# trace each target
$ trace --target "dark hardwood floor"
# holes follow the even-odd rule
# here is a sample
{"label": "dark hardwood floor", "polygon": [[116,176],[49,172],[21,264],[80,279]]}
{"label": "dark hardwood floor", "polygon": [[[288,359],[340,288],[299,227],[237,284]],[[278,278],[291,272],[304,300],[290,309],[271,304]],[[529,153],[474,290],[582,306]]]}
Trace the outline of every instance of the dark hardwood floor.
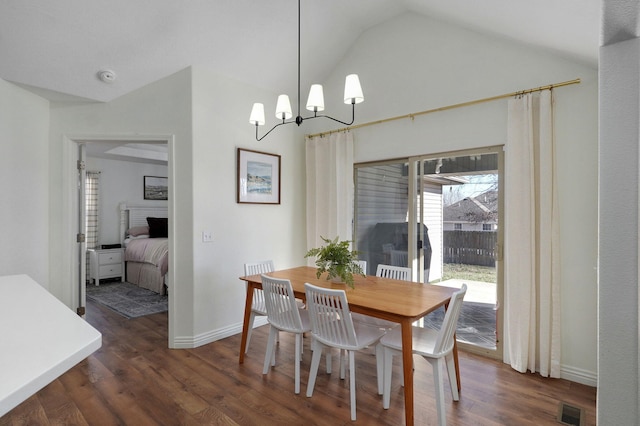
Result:
{"label": "dark hardwood floor", "polygon": [[[283,332],[277,351],[277,365],[266,375],[262,376],[262,364],[268,332],[267,326],[254,330],[249,352],[243,365],[238,364],[239,335],[193,349],[167,350],[167,314],[159,314],[128,320],[99,305],[88,304],[86,320],[103,333],[102,348],[0,419],[0,425],[191,425],[214,424],[243,425],[331,425],[350,424],[348,382],[339,379],[336,356],[332,375],[325,375],[323,360],[312,398],[305,396],[311,354],[306,337],[301,372],[301,395],[293,394],[293,339]],[[462,352],[460,358],[462,390],[459,402],[452,402],[447,382],[445,388],[448,425],[557,425],[556,418],[560,400],[586,411],[586,425],[595,425],[595,388],[557,379],[545,379],[533,374],[520,374],[501,362]],[[357,354],[357,424],[399,425],[404,423],[404,400],[399,380],[400,366],[397,362],[394,368],[390,410],[384,410],[377,392],[373,350]],[[431,367],[423,358],[415,356],[415,425],[436,425]]]}

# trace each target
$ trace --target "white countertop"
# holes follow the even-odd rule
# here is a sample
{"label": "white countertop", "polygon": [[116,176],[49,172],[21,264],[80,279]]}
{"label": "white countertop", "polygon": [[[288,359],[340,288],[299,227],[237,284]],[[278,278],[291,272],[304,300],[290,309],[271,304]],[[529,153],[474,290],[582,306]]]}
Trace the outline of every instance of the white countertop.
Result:
{"label": "white countertop", "polygon": [[101,347],[102,342],[100,333],[31,278],[26,275],[0,276],[0,416],[5,414]]}

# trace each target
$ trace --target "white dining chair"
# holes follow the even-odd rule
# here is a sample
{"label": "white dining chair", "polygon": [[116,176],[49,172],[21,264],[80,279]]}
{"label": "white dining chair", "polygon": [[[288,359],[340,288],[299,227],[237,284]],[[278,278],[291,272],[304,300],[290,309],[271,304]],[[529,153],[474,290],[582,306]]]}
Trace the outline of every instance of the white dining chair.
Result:
{"label": "white dining chair", "polygon": [[408,281],[412,281],[411,268],[407,267],[395,266],[392,265],[378,264],[376,272],[376,276],[381,277],[400,280]]}
{"label": "white dining chair", "polygon": [[267,315],[270,326],[270,330],[263,367],[263,374],[267,374],[271,365],[275,367],[275,346],[279,331],[295,334],[295,393],[300,394],[300,364],[302,351],[303,333],[311,331],[308,311],[304,309],[299,309],[294,294],[291,282],[286,279],[279,279],[262,275],[262,284]]}
{"label": "white dining chair", "polygon": [[[442,426],[446,425],[446,413],[445,409],[442,370],[446,367],[453,400],[459,401],[455,363],[453,358],[454,336],[464,297],[468,286],[464,283],[460,290],[453,294],[445,315],[441,328],[437,330],[412,326],[413,337],[412,341],[413,353],[423,356],[432,365],[435,390],[435,395],[438,418],[438,424]],[[383,409],[388,409],[390,404],[391,383],[393,355],[402,355],[402,341],[401,330],[397,328],[384,335],[380,341],[384,349]]]}
{"label": "white dining chair", "polygon": [[346,351],[349,359],[349,377],[351,420],[356,421],[355,351],[362,349],[375,344],[376,348],[378,387],[378,394],[382,393],[382,352],[379,341],[385,332],[376,327],[353,322],[351,316],[345,291],[337,289],[328,289],[305,283],[306,300],[311,323],[312,347],[313,352],[306,395],[312,397],[322,352],[326,348],[338,348],[341,353],[341,362],[340,377],[345,378],[341,352]]}
{"label": "white dining chair", "polygon": [[[248,330],[246,344],[244,350],[247,353],[252,333],[254,322],[256,316],[266,316],[267,314],[266,308],[264,300],[264,295],[262,289],[254,289]],[[244,264],[244,270],[245,276],[261,274],[275,271],[273,260],[264,261]]]}
{"label": "white dining chair", "polygon": [[366,276],[367,272],[367,261],[365,260],[356,260],[355,263],[357,263],[360,267],[362,271]]}

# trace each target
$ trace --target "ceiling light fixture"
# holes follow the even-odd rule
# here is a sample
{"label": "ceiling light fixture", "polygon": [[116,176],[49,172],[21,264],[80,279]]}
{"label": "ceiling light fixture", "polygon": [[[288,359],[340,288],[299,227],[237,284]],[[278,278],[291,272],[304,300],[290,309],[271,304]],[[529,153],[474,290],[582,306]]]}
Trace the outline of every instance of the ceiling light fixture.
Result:
{"label": "ceiling light fixture", "polygon": [[294,120],[286,121],[293,117],[291,106],[289,98],[286,94],[279,95],[276,106],[275,117],[283,121],[275,125],[261,137],[258,137],[258,127],[265,124],[264,104],[254,102],[249,121],[256,127],[256,140],[260,141],[276,128],[282,125],[294,123],[300,126],[304,120],[316,118],[324,117],[348,126],[352,124],[355,120],[355,104],[363,102],[364,98],[359,79],[357,74],[351,74],[346,77],[344,93],[344,104],[352,104],[352,118],[350,122],[345,122],[326,115],[318,115],[318,112],[324,111],[324,101],[322,84],[313,84],[310,89],[309,95],[306,106],[307,110],[312,111],[314,115],[302,118],[300,111],[300,4],[300,0],[298,0],[298,106],[297,115]]}

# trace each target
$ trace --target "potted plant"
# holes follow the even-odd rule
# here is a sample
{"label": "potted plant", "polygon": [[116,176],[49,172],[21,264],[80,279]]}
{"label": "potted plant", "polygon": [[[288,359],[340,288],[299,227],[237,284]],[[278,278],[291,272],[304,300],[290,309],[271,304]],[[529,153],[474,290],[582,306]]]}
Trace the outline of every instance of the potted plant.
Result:
{"label": "potted plant", "polygon": [[338,237],[332,240],[322,237],[321,238],[327,244],[321,247],[312,249],[307,252],[305,257],[317,257],[316,262],[317,270],[316,275],[318,279],[325,272],[327,272],[327,280],[332,280],[336,282],[344,282],[354,289],[354,283],[353,274],[359,274],[365,276],[364,272],[357,262],[357,251],[352,251],[349,249],[350,241],[339,241]]}

